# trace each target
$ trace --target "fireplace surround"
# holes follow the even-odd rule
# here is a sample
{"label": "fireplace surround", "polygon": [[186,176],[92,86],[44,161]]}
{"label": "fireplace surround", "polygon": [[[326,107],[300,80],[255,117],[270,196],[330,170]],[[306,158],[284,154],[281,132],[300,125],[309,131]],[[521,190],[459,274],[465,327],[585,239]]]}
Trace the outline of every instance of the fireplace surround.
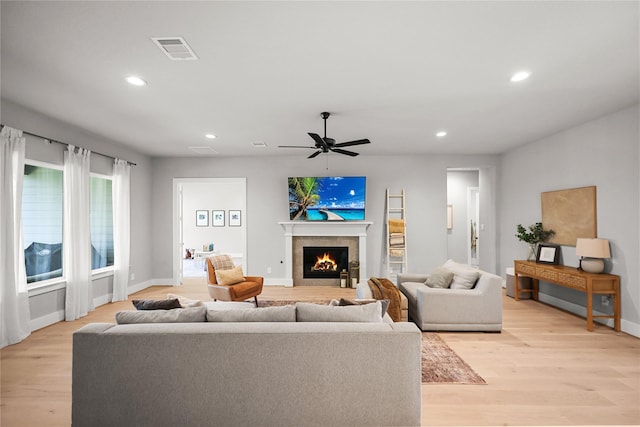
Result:
{"label": "fireplace surround", "polygon": [[367,262],[367,228],[374,222],[364,221],[337,221],[321,222],[299,221],[278,222],[284,228],[285,246],[285,275],[284,282],[285,286],[316,285],[339,285],[339,279],[331,279],[335,282],[330,283],[326,280],[308,279],[302,279],[302,250],[297,248],[302,244],[313,246],[349,246],[349,261],[360,261],[360,278],[368,277]]}

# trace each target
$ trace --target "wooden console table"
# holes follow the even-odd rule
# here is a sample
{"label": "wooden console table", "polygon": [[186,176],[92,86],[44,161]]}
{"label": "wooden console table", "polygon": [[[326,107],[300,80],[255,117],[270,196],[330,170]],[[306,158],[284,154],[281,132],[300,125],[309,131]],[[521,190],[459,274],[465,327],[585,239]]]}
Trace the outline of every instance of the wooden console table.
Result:
{"label": "wooden console table", "polygon": [[[614,331],[620,331],[620,277],[612,274],[598,274],[588,273],[573,267],[545,264],[521,260],[515,260],[514,265],[514,300],[519,300],[520,293],[531,293],[534,300],[538,301],[539,280],[587,293],[587,301],[586,314],[588,331],[593,331],[593,318],[614,318]],[[612,295],[614,316],[593,316],[593,295]],[[532,289],[520,289],[518,276],[524,276],[532,278]]]}

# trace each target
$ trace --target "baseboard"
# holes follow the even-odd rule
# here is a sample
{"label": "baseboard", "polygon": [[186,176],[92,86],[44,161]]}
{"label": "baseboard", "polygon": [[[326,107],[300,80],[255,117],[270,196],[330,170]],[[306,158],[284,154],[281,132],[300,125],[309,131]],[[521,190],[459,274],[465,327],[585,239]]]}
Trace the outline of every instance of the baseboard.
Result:
{"label": "baseboard", "polygon": [[63,309],[58,311],[54,312],[41,317],[34,319],[29,320],[29,325],[31,332],[32,332],[37,330],[65,320],[65,312]]}
{"label": "baseboard", "polygon": [[[542,293],[539,293],[539,301],[559,308],[582,317],[586,317],[586,308],[580,305]],[[640,325],[623,319],[621,319],[621,331],[640,338]],[[614,323],[613,319],[594,319],[594,322],[613,328],[614,327]],[[595,315],[607,315],[596,310],[592,313]]]}

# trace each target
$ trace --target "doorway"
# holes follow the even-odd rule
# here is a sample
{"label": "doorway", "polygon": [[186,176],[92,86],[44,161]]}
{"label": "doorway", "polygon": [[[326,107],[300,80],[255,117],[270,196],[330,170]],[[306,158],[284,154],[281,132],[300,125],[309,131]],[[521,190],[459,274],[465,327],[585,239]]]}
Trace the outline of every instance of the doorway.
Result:
{"label": "doorway", "polygon": [[479,218],[480,208],[479,169],[454,169],[447,169],[447,203],[451,220],[447,230],[447,258],[460,262],[476,266],[480,266],[480,249]]}
{"label": "doorway", "polygon": [[175,178],[173,182],[173,249],[173,282],[181,285],[185,277],[202,279],[206,278],[205,257],[214,253],[230,253],[235,265],[242,265],[243,271],[247,271],[246,210],[246,178]]}

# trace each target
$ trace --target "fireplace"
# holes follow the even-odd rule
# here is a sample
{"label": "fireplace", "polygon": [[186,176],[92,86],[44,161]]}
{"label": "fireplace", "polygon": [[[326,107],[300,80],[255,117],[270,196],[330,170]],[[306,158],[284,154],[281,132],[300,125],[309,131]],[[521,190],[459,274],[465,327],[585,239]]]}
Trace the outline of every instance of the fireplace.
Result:
{"label": "fireplace", "polygon": [[340,277],[340,272],[344,269],[348,269],[349,255],[349,250],[348,246],[343,247],[321,246],[303,246],[303,278],[336,279]]}

